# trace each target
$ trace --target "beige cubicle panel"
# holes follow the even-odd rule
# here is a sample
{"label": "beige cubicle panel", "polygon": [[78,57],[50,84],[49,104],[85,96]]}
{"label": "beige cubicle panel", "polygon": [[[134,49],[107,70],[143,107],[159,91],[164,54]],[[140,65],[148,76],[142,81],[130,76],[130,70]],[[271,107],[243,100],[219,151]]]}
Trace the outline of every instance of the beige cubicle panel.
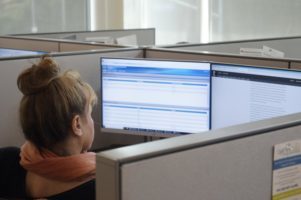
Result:
{"label": "beige cubicle panel", "polygon": [[272,199],[272,173],[274,145],[293,140],[301,139],[300,133],[301,125],[301,113],[294,114],[250,123],[199,133],[131,146],[103,152],[97,153],[97,175],[96,180],[97,200],[160,200],[198,200],[202,199],[209,200],[251,200]]}
{"label": "beige cubicle panel", "polygon": [[0,48],[23,49],[22,50],[42,51],[49,52],[59,52],[59,43],[58,41],[42,39],[37,39],[25,38],[17,37],[1,36],[0,39]]}
{"label": "beige cubicle panel", "polygon": [[103,44],[91,42],[84,42],[70,41],[59,39],[48,39],[36,38],[16,37],[2,36],[4,37],[0,37],[0,48],[22,49],[23,50],[44,51],[48,53],[53,52],[71,52],[75,51],[96,50],[112,49],[125,48],[129,48],[130,46],[115,45]]}
{"label": "beige cubicle panel", "polygon": [[[22,135],[18,118],[18,109],[21,98],[21,94],[17,87],[16,81],[17,77],[22,70],[30,66],[34,63],[38,62],[40,56],[26,56],[28,57],[0,58],[0,73],[1,77],[0,82],[0,93],[2,94],[0,100],[0,110],[1,114],[0,121],[0,147],[5,146],[20,146],[24,141],[23,135]],[[73,69],[79,71],[83,80],[87,81],[93,88],[100,97],[100,57],[122,57],[139,58],[143,57],[143,49],[135,48],[122,48],[124,49],[90,51],[86,51],[73,53],[58,53],[52,54],[57,63],[61,66],[62,70],[69,69]],[[118,135],[112,135],[100,132],[100,114],[101,110],[100,101],[98,103],[94,109],[92,116],[95,122],[95,139],[92,148],[97,149],[102,148],[108,145],[116,143],[122,144],[136,142],[137,140],[141,141],[141,138],[136,139],[135,137],[121,137]]]}
{"label": "beige cubicle panel", "polygon": [[85,42],[83,41],[92,41],[96,42],[105,41],[112,43],[115,43],[120,38],[133,36],[137,39],[134,41],[127,41],[130,42],[126,45],[135,45],[142,46],[151,45],[155,45],[155,28],[145,28],[141,29],[116,29],[106,30],[84,31],[63,32],[43,33],[21,34],[17,34],[16,36],[30,37],[35,38],[46,38],[72,40]]}
{"label": "beige cubicle panel", "polygon": [[264,58],[258,57],[244,56],[225,54],[221,54],[205,52],[200,52],[180,50],[176,50],[156,48],[147,48],[145,54],[145,58],[167,59],[193,60],[206,61],[214,62],[229,63],[248,65],[275,67],[278,68],[288,68],[289,66],[289,60],[285,59]]}
{"label": "beige cubicle panel", "polygon": [[293,69],[301,70],[301,61],[291,61],[290,64],[290,68]]}
{"label": "beige cubicle panel", "polygon": [[62,52],[82,51],[87,50],[98,50],[111,49],[126,48],[126,46],[116,45],[99,44],[95,43],[74,42],[60,41],[59,44],[59,51]]}
{"label": "beige cubicle panel", "polygon": [[[219,42],[202,43],[196,44],[189,44],[167,45],[162,47],[170,49],[179,50],[187,50],[199,52],[204,51],[208,51],[218,53],[226,53],[240,55],[241,53],[240,49],[250,49],[263,50],[263,46],[270,48],[277,51],[277,53],[272,51],[272,52],[267,51],[262,56],[267,56],[271,55],[276,56],[283,56],[283,58],[289,58],[300,59],[301,55],[299,50],[301,43],[301,36],[294,36],[292,37],[265,38],[246,40],[239,40]],[[251,50],[249,53],[252,54],[259,54],[261,53],[256,53]]]}

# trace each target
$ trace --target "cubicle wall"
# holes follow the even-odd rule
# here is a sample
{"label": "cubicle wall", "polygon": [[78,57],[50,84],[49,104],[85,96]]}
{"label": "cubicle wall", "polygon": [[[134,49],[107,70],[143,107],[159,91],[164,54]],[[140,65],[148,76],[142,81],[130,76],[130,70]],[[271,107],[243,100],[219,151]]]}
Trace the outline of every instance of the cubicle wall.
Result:
{"label": "cubicle wall", "polygon": [[58,41],[50,40],[44,40],[38,39],[40,40],[25,38],[11,37],[5,36],[1,36],[0,39],[0,48],[4,48],[19,49],[36,51],[55,52],[59,52],[59,43]]}
{"label": "cubicle wall", "polygon": [[297,61],[291,61],[290,64],[290,68],[292,69],[296,69],[301,70],[301,60]]}
{"label": "cubicle wall", "polygon": [[284,58],[292,58],[301,59],[300,47],[301,43],[301,37],[287,37],[285,38],[273,38],[267,39],[245,40],[237,41],[221,42],[217,42],[205,44],[194,44],[174,45],[164,46],[164,48],[173,49],[185,50],[198,51],[204,51],[220,53],[236,54],[240,54],[240,48],[253,48],[262,49],[264,45],[280,51],[284,52]]}
{"label": "cubicle wall", "polygon": [[[33,37],[38,38],[44,38],[63,39],[67,39],[81,41],[93,41],[93,38],[95,42],[99,41],[108,42],[112,42],[116,41],[116,39],[124,37],[127,37],[135,35],[135,36],[137,40],[137,44],[135,44],[140,46],[149,45],[155,45],[155,29],[153,28],[148,28],[144,29],[127,29],[105,30],[91,31],[69,32],[47,33],[24,34],[18,34],[17,36]],[[131,45],[136,45],[134,44],[128,44]]]}
{"label": "cubicle wall", "polygon": [[[102,56],[127,57],[139,58],[176,59],[191,60],[223,62],[242,64],[288,68],[288,61],[276,59],[272,59],[240,57],[224,55],[215,55],[196,52],[186,52],[173,50],[159,49],[123,48],[116,50],[106,50],[89,52],[85,51],[74,53],[69,53],[51,54],[54,56],[61,66],[78,70],[82,75],[84,79],[88,81],[98,93],[100,89],[99,66],[99,58]],[[21,97],[16,85],[16,79],[21,70],[35,62],[38,57],[23,57],[19,58],[0,59],[0,73],[2,77],[0,80],[0,89],[4,95],[0,98],[0,112],[9,114],[3,114],[0,120],[0,129],[2,133],[0,137],[0,146],[9,145],[19,145],[24,141],[18,124],[17,123],[17,115],[18,105]],[[95,119],[96,133],[95,142],[93,146],[94,149],[102,148],[111,144],[127,144],[136,143],[137,141],[141,141],[145,138],[130,136],[122,136],[118,134],[114,134],[100,133],[100,129],[99,125],[100,119],[100,108],[99,103],[93,115],[94,121]]]}
{"label": "cubicle wall", "polygon": [[286,59],[266,58],[235,55],[225,54],[212,53],[200,52],[180,50],[176,50],[159,48],[147,48],[145,54],[146,58],[169,59],[195,60],[210,61],[215,62],[230,63],[250,65],[259,66],[264,66],[280,68],[289,68],[290,62],[290,60]]}
{"label": "cubicle wall", "polygon": [[285,116],[239,125],[207,132],[199,133],[142,144],[135,145],[98,153],[97,158],[97,200],[152,200],[156,199],[173,200],[195,200],[204,199],[208,200],[237,199],[251,200],[266,199],[272,199],[272,177],[273,145],[301,138],[300,132],[301,128],[301,113]]}
{"label": "cubicle wall", "polygon": [[50,52],[66,52],[75,51],[92,50],[107,49],[111,49],[124,48],[129,46],[102,44],[98,44],[90,42],[84,42],[70,41],[55,39],[30,38],[23,37],[1,36],[0,39],[0,48],[22,49],[23,50],[41,51]]}
{"label": "cubicle wall", "polygon": [[88,42],[84,42],[60,41],[59,44],[59,52],[71,52],[75,51],[94,50],[103,50],[112,49],[125,48],[129,48],[130,46],[117,45],[113,44],[112,45],[108,44],[103,44]]}
{"label": "cubicle wall", "polygon": [[[16,81],[17,77],[21,71],[39,60],[39,56],[28,56],[20,58],[0,59],[0,72],[1,76],[0,83],[0,93],[2,94],[0,100],[0,110],[1,114],[0,123],[0,146],[14,145],[18,146],[23,143],[24,139],[21,133],[20,126],[18,122],[18,110],[21,94],[17,87]],[[99,96],[100,91],[100,65],[99,67],[100,57],[105,56],[120,57],[128,57],[139,58],[143,57],[143,49],[135,48],[124,48],[126,49],[89,52],[68,53],[52,54],[52,55],[58,63],[63,69],[73,69],[79,71],[83,79],[87,81],[94,88]],[[131,143],[141,140],[141,138],[129,137],[122,137],[119,135],[111,135],[100,132],[100,105],[98,103],[93,112],[93,116],[95,123],[95,140],[93,146],[94,150],[111,144],[118,143],[122,144]]]}

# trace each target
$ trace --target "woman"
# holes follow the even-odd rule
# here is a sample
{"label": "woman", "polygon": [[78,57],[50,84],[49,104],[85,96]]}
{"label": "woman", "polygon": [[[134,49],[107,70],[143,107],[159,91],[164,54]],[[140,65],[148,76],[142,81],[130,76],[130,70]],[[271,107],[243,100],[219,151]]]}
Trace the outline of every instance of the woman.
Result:
{"label": "woman", "polygon": [[19,89],[23,94],[20,106],[20,120],[23,132],[27,141],[21,148],[21,159],[20,164],[27,170],[26,177],[26,191],[29,197],[37,198],[64,197],[75,199],[82,198],[76,194],[86,192],[84,195],[86,200],[90,197],[95,199],[95,153],[89,152],[94,136],[94,124],[91,114],[93,105],[95,105],[97,98],[95,93],[89,84],[81,80],[79,74],[73,71],[68,71],[61,73],[58,65],[48,56],[42,58],[40,62],[25,70],[18,77],[17,84]]}

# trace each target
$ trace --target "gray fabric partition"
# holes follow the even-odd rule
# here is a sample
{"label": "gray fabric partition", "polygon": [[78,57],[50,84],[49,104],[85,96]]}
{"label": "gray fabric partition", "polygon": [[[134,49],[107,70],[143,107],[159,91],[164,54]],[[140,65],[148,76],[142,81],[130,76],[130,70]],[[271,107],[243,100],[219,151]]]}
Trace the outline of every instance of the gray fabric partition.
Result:
{"label": "gray fabric partition", "polygon": [[116,45],[97,44],[96,44],[80,42],[74,42],[60,41],[59,44],[59,52],[71,52],[76,51],[93,50],[104,50],[113,49],[126,48],[126,46]]}
{"label": "gray fabric partition", "polygon": [[71,41],[56,39],[31,38],[22,37],[2,36],[0,38],[0,48],[10,48],[15,49],[32,50],[36,51],[55,52],[67,52],[76,51],[91,50],[108,49],[112,49],[125,48],[130,46],[126,46],[111,44],[113,45],[106,44],[102,44],[90,42],[85,42]]}
{"label": "gray fabric partition", "polygon": [[301,70],[301,60],[299,61],[291,61],[290,65],[291,69],[294,69]]}
{"label": "gray fabric partition", "polygon": [[236,54],[240,55],[240,48],[255,48],[262,49],[264,45],[280,51],[284,52],[286,58],[290,58],[301,59],[300,47],[301,43],[301,37],[291,37],[289,38],[282,38],[251,40],[234,41],[224,42],[220,42],[205,44],[188,44],[182,45],[164,46],[165,48],[182,50],[201,51],[205,51],[219,53]]}
{"label": "gray fabric partition", "polygon": [[[24,140],[18,120],[18,110],[19,102],[21,98],[21,94],[17,88],[16,81],[18,74],[24,69],[30,66],[40,58],[36,56],[37,57],[33,57],[6,59],[0,59],[0,72],[1,76],[0,83],[0,90],[2,94],[0,100],[0,110],[1,114],[0,123],[0,128],[1,132],[0,139],[0,146],[10,146],[8,145],[18,146],[22,144]],[[104,56],[121,57],[143,57],[143,50],[135,48],[130,49],[113,50],[89,52],[70,53],[58,54],[53,54],[53,56],[63,70],[67,68],[79,71],[83,79],[89,83],[99,95],[100,91],[100,57]],[[103,147],[112,143],[128,143],[135,142],[142,139],[140,138],[130,137],[121,137],[118,135],[111,135],[100,132],[100,106],[98,101],[98,105],[94,108],[93,115],[95,122],[95,140],[92,148],[98,149]]]}
{"label": "gray fabric partition", "polygon": [[153,28],[148,28],[144,29],[127,29],[105,30],[91,31],[73,32],[69,32],[47,33],[25,34],[18,34],[17,36],[35,37],[40,38],[46,38],[63,39],[67,39],[81,41],[86,41],[88,37],[89,38],[96,37],[101,37],[105,38],[106,37],[111,38],[114,40],[118,38],[132,35],[136,35],[137,39],[137,43],[139,46],[150,45],[155,45],[155,29]]}
{"label": "gray fabric partition", "polygon": [[301,113],[250,123],[207,132],[182,136],[144,144],[135,145],[105,152],[100,152],[97,156],[97,199],[118,200],[157,200],[161,199],[170,200],[196,200],[203,199],[210,200],[239,199],[250,200],[271,199],[272,177],[273,145],[280,143],[301,138],[300,134],[301,124]]}
{"label": "gray fabric partition", "polygon": [[0,48],[5,48],[20,49],[37,51],[54,52],[59,52],[59,43],[58,41],[48,40],[40,40],[25,38],[27,39],[22,38],[10,37],[5,36],[1,36],[0,39]]}
{"label": "gray fabric partition", "polygon": [[282,68],[289,68],[289,66],[290,60],[286,59],[264,58],[253,57],[237,55],[223,54],[203,52],[190,51],[184,50],[167,49],[157,48],[149,48],[147,49],[146,50],[145,57],[147,58],[162,59],[194,60],[214,62],[229,63],[249,65],[260,66],[264,66]]}

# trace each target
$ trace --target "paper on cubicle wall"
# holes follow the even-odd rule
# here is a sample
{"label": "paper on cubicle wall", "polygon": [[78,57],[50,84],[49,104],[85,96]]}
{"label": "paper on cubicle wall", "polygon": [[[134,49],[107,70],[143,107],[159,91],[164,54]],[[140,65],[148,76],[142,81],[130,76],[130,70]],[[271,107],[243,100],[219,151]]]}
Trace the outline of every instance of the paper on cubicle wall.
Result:
{"label": "paper on cubicle wall", "polygon": [[97,42],[105,44],[114,44],[114,38],[108,36],[106,37],[87,37],[86,36],[85,41],[92,42]]}
{"label": "paper on cubicle wall", "polygon": [[271,48],[267,46],[263,46],[262,52],[263,56],[275,57],[279,58],[283,58],[284,56],[284,52],[282,52],[278,50]]}
{"label": "paper on cubicle wall", "polygon": [[254,56],[271,57],[279,58],[283,58],[284,56],[284,52],[277,50],[267,46],[263,46],[263,48],[262,49],[256,48],[240,48],[240,53],[241,55]]}
{"label": "paper on cubicle wall", "polygon": [[274,148],[273,173],[272,196],[273,200],[301,200],[301,140],[295,140],[275,145]]}
{"label": "paper on cubicle wall", "polygon": [[138,45],[137,38],[136,34],[131,34],[133,35],[130,35],[122,37],[116,38],[116,43],[120,45]]}
{"label": "paper on cubicle wall", "polygon": [[262,56],[262,51],[263,51],[262,49],[254,48],[240,48],[240,53],[241,55],[254,56]]}

